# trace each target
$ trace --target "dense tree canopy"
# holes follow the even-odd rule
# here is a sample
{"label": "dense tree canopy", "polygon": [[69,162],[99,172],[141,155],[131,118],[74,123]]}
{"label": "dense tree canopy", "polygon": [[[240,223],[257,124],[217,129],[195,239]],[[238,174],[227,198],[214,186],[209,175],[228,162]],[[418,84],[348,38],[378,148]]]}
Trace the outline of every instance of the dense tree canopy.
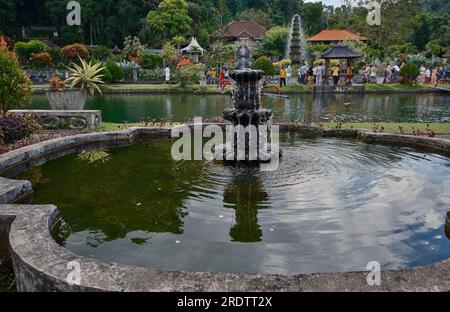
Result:
{"label": "dense tree canopy", "polygon": [[303,25],[307,35],[313,35],[326,28],[350,28],[361,33],[369,38],[369,48],[384,51],[425,51],[431,48],[436,52],[448,49],[450,42],[450,2],[446,0],[382,0],[382,26],[369,26],[366,21],[367,11],[362,1],[358,5],[334,7],[324,5],[320,2],[312,3],[304,3],[300,0],[79,0],[82,8],[82,27],[70,27],[66,24],[67,0],[0,0],[0,32],[15,38],[19,38],[22,27],[37,26],[54,26],[58,27],[60,45],[76,42],[114,47],[117,43],[122,48],[125,36],[138,36],[144,45],[156,48],[180,35],[186,38],[194,34],[199,40],[200,44],[206,47],[211,43],[209,36],[212,32],[227,25],[230,21],[240,19],[253,19],[267,27],[285,27],[289,25],[294,13],[299,12],[303,19]]}

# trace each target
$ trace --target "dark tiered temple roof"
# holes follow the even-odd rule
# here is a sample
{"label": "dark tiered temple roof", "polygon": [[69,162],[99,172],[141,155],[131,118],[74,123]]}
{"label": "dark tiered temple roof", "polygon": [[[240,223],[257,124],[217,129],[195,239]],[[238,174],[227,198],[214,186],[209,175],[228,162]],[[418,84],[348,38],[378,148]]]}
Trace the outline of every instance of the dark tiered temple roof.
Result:
{"label": "dark tiered temple roof", "polygon": [[263,39],[267,31],[267,29],[257,23],[253,21],[234,21],[227,25],[222,35],[221,31],[217,31],[211,35],[214,37],[220,37],[222,36],[228,38],[251,38],[259,40]]}
{"label": "dark tiered temple roof", "polygon": [[336,45],[321,53],[321,58],[326,59],[342,59],[361,58],[362,54],[351,49],[346,45]]}

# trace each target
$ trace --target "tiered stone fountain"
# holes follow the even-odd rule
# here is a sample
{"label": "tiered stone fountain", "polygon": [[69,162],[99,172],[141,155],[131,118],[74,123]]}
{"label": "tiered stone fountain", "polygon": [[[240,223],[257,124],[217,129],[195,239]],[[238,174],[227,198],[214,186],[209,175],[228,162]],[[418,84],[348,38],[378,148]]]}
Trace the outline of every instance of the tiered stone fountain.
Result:
{"label": "tiered stone fountain", "polygon": [[236,69],[229,75],[235,83],[235,87],[232,96],[235,107],[224,111],[223,116],[225,120],[232,122],[234,126],[242,126],[246,128],[251,125],[256,127],[257,137],[257,158],[250,157],[250,140],[248,131],[245,134],[245,157],[238,158],[238,142],[239,132],[235,130],[233,142],[228,142],[224,145],[218,147],[217,151],[219,158],[223,158],[224,161],[233,163],[240,162],[252,163],[265,162],[270,162],[273,158],[281,156],[281,150],[273,145],[269,143],[260,151],[260,144],[266,144],[266,139],[262,137],[258,127],[261,125],[267,125],[267,141],[271,135],[270,123],[272,116],[272,111],[268,109],[262,109],[260,106],[260,90],[259,83],[263,76],[263,72],[259,70],[251,70],[251,52],[247,46],[241,45],[238,49],[236,55]]}

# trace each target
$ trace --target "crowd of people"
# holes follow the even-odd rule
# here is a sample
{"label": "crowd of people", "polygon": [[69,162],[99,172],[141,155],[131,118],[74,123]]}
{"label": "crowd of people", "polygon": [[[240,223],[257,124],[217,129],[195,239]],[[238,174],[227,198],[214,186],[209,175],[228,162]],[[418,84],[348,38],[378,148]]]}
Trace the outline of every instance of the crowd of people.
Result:
{"label": "crowd of people", "polygon": [[[310,65],[303,63],[297,70],[297,74],[294,73],[294,68],[290,65],[282,66],[279,73],[279,84],[280,88],[297,84],[301,85],[306,84],[320,86],[328,84],[337,85],[352,85],[353,70],[351,65],[343,66],[340,64],[335,64],[330,66],[327,71],[325,64],[321,63]],[[377,83],[378,76],[383,77],[383,83],[395,83],[400,81],[400,71],[404,64],[388,63],[383,72],[384,77],[377,74],[378,66],[371,64],[365,65],[362,70],[362,78],[364,83]],[[420,65],[420,74],[417,80],[418,83],[435,84],[439,82],[444,83],[449,83],[449,66],[434,66]],[[230,70],[226,67],[218,68],[212,67],[205,70],[204,75],[207,85],[216,85],[223,88],[222,83],[230,81]],[[170,72],[165,74],[170,76]]]}
{"label": "crowd of people", "polygon": [[418,82],[420,83],[431,84],[436,84],[440,82],[445,83],[449,83],[449,78],[450,70],[448,65],[442,66],[427,66],[423,64],[420,67],[420,74],[418,78]]}
{"label": "crowd of people", "polygon": [[[420,73],[417,79],[418,83],[430,84],[445,83],[449,83],[449,72],[450,70],[448,65],[438,66],[430,66],[422,64],[420,67],[419,72]],[[395,64],[389,64],[385,67],[383,72],[384,74],[383,83],[395,83],[400,81],[400,71],[404,64],[399,65],[394,63]],[[377,75],[376,66],[372,65],[366,65],[364,68],[364,82],[372,83],[376,83]]]}
{"label": "crowd of people", "polygon": [[205,70],[204,75],[206,82],[207,85],[218,85],[222,82],[224,81],[228,81],[230,78],[230,72],[228,68],[227,67],[223,67],[219,69],[219,70],[214,67],[212,67]]}
{"label": "crowd of people", "polygon": [[[327,74],[326,66],[322,63],[320,63],[309,66],[304,62],[298,69],[297,78],[297,84],[308,84],[312,85],[321,86],[326,84],[329,77],[331,77],[334,85],[338,85],[339,83],[347,85],[351,85],[351,78],[353,75],[351,66],[341,67],[341,65],[337,64],[331,67],[330,71]],[[280,78],[279,82],[281,87],[286,86],[293,85],[295,82],[293,78],[293,70],[291,65],[286,66],[282,66],[280,73]]]}

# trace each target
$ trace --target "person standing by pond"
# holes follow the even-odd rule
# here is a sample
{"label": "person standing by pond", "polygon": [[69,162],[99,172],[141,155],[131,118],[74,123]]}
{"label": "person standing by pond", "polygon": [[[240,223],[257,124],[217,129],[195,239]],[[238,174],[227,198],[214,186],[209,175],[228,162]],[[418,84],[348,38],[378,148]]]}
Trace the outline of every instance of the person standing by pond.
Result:
{"label": "person standing by pond", "polygon": [[436,66],[435,66],[432,71],[431,76],[431,84],[436,84],[437,82],[438,67]]}
{"label": "person standing by pond", "polygon": [[286,68],[283,65],[280,72],[280,88],[284,87],[283,86],[283,85],[286,86],[286,82],[287,72]]}
{"label": "person standing by pond", "polygon": [[394,64],[393,68],[392,66],[392,70],[393,78],[394,82],[398,82],[399,78],[400,68],[398,65],[399,64]]}
{"label": "person standing by pond", "polygon": [[314,71],[312,66],[310,66],[307,72],[307,84],[313,84],[314,82]]}
{"label": "person standing by pond", "polygon": [[164,69],[165,75],[165,79],[164,86],[170,85],[171,83],[171,71],[169,67],[170,66],[166,66],[165,71]]}
{"label": "person standing by pond", "polygon": [[391,69],[391,65],[389,63],[386,67],[384,74],[384,83],[387,84],[385,83],[390,83],[391,81],[392,73]]}
{"label": "person standing by pond", "polygon": [[308,68],[307,67],[305,63],[303,63],[301,67],[299,69],[299,84],[306,84],[306,77]]}
{"label": "person standing by pond", "polygon": [[338,65],[336,65],[332,67],[332,76],[334,84],[334,86],[337,86],[339,81],[340,70],[340,66]]}
{"label": "person standing by pond", "polygon": [[377,81],[377,78],[376,67],[373,65],[371,65],[370,68],[370,83],[375,83],[376,85]]}
{"label": "person standing by pond", "polygon": [[215,68],[212,68],[210,72],[211,80],[211,84],[214,85],[216,84],[217,80],[217,72]]}
{"label": "person standing by pond", "polygon": [[322,64],[320,62],[316,69],[316,86],[321,86],[323,82],[324,68]]}
{"label": "person standing by pond", "polygon": [[289,65],[286,70],[286,81],[287,85],[291,85],[292,81],[291,82],[292,78],[292,67]]}
{"label": "person standing by pond", "polygon": [[431,71],[429,67],[426,67],[425,73],[424,78],[425,76],[424,82],[425,84],[429,84],[430,83],[431,75]]}

